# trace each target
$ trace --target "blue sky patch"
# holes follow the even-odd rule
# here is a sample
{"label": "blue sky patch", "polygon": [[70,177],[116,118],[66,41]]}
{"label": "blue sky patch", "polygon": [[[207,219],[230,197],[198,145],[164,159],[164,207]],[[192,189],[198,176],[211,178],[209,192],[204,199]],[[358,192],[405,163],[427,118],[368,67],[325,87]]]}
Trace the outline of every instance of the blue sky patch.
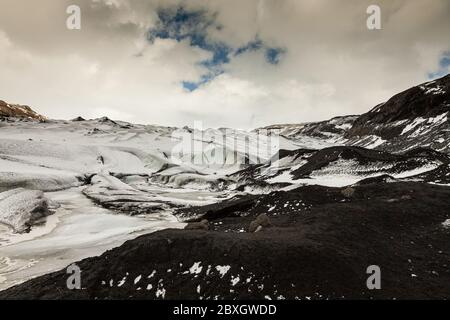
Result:
{"label": "blue sky patch", "polygon": [[183,81],[182,84],[183,88],[191,92],[194,91],[200,87],[200,86],[205,84],[212,80],[219,75],[223,73],[223,71],[218,71],[215,73],[212,72],[208,74],[202,75],[199,81]]}
{"label": "blue sky patch", "polygon": [[152,43],[157,39],[174,39],[178,41],[188,40],[191,46],[197,47],[212,54],[211,58],[200,62],[199,64],[206,68],[206,73],[197,81],[184,81],[180,84],[187,90],[192,92],[201,86],[211,81],[219,75],[224,73],[224,65],[230,63],[231,59],[237,56],[254,51],[264,50],[266,62],[274,65],[278,64],[285,50],[280,48],[272,48],[267,46],[257,37],[243,46],[238,48],[234,48],[222,41],[217,41],[208,36],[208,29],[213,28],[220,31],[223,27],[216,23],[216,16],[204,10],[188,10],[181,6],[178,7],[158,9],[157,13],[159,20],[155,27],[148,31],[148,40]]}
{"label": "blue sky patch", "polygon": [[446,51],[442,56],[439,61],[439,69],[436,71],[428,74],[428,78],[432,80],[433,79],[439,78],[444,76],[448,74],[449,73],[450,59],[450,51]]}
{"label": "blue sky patch", "polygon": [[205,43],[206,31],[214,22],[214,18],[207,16],[205,11],[197,10],[199,11],[187,11],[182,7],[175,8],[159,9],[157,13],[159,20],[157,24],[153,29],[149,30],[148,37],[150,41],[154,41],[156,38],[167,39],[176,39],[177,41],[181,41],[185,39],[190,39],[192,45],[203,46]]}
{"label": "blue sky patch", "polygon": [[235,56],[237,56],[246,53],[246,52],[255,51],[259,50],[263,48],[263,43],[261,40],[257,39],[247,43],[246,45],[239,48],[235,50]]}
{"label": "blue sky patch", "polygon": [[182,84],[184,89],[185,89],[191,92],[195,90],[199,87],[199,84],[195,82],[187,81],[183,81]]}
{"label": "blue sky patch", "polygon": [[276,65],[277,64],[280,62],[281,55],[285,53],[284,52],[285,50],[281,48],[267,48],[265,53],[266,59],[268,63]]}

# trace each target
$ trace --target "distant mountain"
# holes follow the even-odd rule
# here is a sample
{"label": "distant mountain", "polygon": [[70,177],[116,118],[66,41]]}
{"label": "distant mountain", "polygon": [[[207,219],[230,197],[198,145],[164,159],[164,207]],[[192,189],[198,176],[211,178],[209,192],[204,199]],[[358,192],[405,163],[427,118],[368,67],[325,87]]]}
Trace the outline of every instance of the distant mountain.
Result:
{"label": "distant mountain", "polygon": [[362,180],[377,177],[389,177],[390,181],[414,178],[417,181],[423,181],[444,184],[450,183],[450,157],[444,153],[423,148],[419,148],[400,154],[396,154],[378,150],[373,150],[351,146],[337,146],[318,150],[301,149],[295,150],[280,150],[279,154],[275,156],[272,161],[262,165],[251,166],[232,175],[236,179],[242,184],[249,184],[255,181],[262,181],[272,184],[292,183],[297,184],[315,184],[336,187],[340,187],[350,185]]}
{"label": "distant mountain", "polygon": [[450,74],[445,77],[416,86],[394,96],[386,102],[378,105],[368,112],[359,116],[342,116],[325,121],[309,123],[280,125],[274,125],[256,130],[265,129],[281,135],[300,143],[304,142],[307,137],[318,139],[324,143],[352,146],[357,146],[394,152],[404,152],[416,148],[431,148],[438,151],[450,152]]}
{"label": "distant mountain", "polygon": [[357,118],[353,125],[344,136],[349,141],[346,143],[362,146],[378,141],[378,148],[390,151],[405,151],[417,147],[429,147],[439,151],[450,152],[450,122],[448,117],[450,110],[450,74],[442,78],[416,86],[394,96],[385,103],[379,105],[370,111]]}
{"label": "distant mountain", "polygon": [[348,116],[340,116],[324,121],[307,123],[295,124],[273,125],[258,129],[255,131],[265,130],[282,135],[290,139],[298,140],[303,138],[306,136],[317,138],[332,143],[342,140],[343,137],[352,126],[359,116],[357,115],[350,115]]}
{"label": "distant mountain", "polygon": [[45,121],[46,119],[45,117],[37,113],[28,106],[15,104],[9,104],[2,100],[0,100],[0,119],[3,118],[13,118],[28,119],[32,119],[41,121]]}

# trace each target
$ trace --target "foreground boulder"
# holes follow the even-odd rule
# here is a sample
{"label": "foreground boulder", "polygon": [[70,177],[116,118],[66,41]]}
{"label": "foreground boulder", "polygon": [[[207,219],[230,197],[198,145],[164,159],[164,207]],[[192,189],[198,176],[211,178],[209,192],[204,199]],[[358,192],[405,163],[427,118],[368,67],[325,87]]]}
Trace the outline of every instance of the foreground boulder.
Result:
{"label": "foreground boulder", "polygon": [[25,189],[19,188],[0,193],[0,223],[4,224],[12,228],[17,233],[21,233],[28,232],[34,224],[38,222],[43,218],[51,214],[49,207],[49,202],[42,191],[27,190]]}
{"label": "foreground boulder", "polygon": [[187,230],[209,230],[209,225],[208,220],[205,219],[199,222],[196,222],[188,223],[184,229]]}
{"label": "foreground boulder", "polygon": [[355,190],[355,189],[351,187],[346,187],[348,188],[343,189],[341,192],[344,197],[348,198],[352,198],[354,196]]}
{"label": "foreground boulder", "polygon": [[271,223],[269,217],[268,218],[267,214],[260,214],[255,220],[250,223],[249,230],[251,233],[260,231],[262,228],[271,226]]}

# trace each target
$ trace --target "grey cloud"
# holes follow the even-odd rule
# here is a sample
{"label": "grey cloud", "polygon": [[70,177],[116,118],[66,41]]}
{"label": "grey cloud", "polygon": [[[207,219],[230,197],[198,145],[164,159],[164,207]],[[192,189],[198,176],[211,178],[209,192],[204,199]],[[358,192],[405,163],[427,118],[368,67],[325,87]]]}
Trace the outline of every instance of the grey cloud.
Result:
{"label": "grey cloud", "polygon": [[[445,52],[450,51],[450,2],[446,0],[376,0],[382,10],[383,30],[369,31],[366,27],[366,7],[374,1],[364,0],[335,1],[329,0],[179,0],[39,0],[0,0],[0,99],[36,106],[38,110],[52,117],[70,118],[76,115],[95,116],[106,113],[132,121],[176,125],[192,124],[194,116],[212,126],[252,127],[278,122],[299,122],[317,120],[341,114],[361,113],[401,90],[428,79],[428,74],[440,70],[439,62]],[[257,35],[267,46],[286,48],[286,53],[277,66],[267,65],[263,52],[250,52],[234,59],[224,67],[225,73],[193,93],[186,92],[179,84],[183,79],[198,79],[204,71],[198,63],[210,57],[210,53],[191,46],[186,41],[158,40],[151,46],[146,40],[146,33],[157,21],[156,8],[175,6],[181,3],[188,8],[202,8],[216,14],[217,23],[223,28],[208,30],[209,36],[238,48]],[[81,31],[70,31],[65,28],[65,10],[68,4],[79,4],[82,9],[83,24]]]}

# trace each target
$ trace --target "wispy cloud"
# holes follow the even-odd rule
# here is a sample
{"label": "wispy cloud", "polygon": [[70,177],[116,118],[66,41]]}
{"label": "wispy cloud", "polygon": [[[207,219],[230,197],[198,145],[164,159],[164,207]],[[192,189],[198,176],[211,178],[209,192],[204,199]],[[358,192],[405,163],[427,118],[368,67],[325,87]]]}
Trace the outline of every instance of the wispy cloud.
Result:
{"label": "wispy cloud", "polygon": [[224,27],[216,22],[216,14],[203,9],[187,9],[182,6],[175,6],[177,7],[162,8],[158,10],[157,15],[159,19],[155,27],[151,28],[148,33],[148,39],[152,44],[157,39],[172,39],[179,42],[185,40],[189,41],[190,46],[197,47],[211,54],[211,58],[199,62],[199,65],[205,68],[206,72],[197,80],[191,81],[187,80],[182,82],[182,87],[189,91],[193,91],[214,79],[225,72],[224,65],[228,64],[235,57],[254,51],[264,51],[266,62],[274,65],[279,64],[282,54],[286,53],[286,49],[267,46],[256,34],[254,39],[249,41],[243,46],[235,48],[231,45],[215,39],[211,37],[209,31],[213,28],[217,33]]}

